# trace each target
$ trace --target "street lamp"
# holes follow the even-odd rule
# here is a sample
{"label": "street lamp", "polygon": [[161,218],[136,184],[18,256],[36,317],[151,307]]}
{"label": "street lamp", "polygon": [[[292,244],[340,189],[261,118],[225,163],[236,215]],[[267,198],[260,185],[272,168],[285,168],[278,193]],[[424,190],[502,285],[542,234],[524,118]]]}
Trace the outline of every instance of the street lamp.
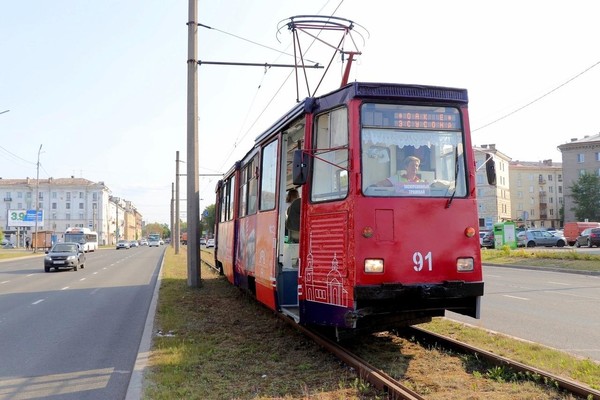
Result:
{"label": "street lamp", "polygon": [[38,151],[37,163],[36,184],[36,189],[34,201],[35,201],[35,211],[36,209],[35,218],[35,241],[32,240],[34,254],[37,250],[37,245],[39,241],[38,234],[38,224],[39,202],[39,167],[40,163],[39,160],[42,147],[42,143]]}

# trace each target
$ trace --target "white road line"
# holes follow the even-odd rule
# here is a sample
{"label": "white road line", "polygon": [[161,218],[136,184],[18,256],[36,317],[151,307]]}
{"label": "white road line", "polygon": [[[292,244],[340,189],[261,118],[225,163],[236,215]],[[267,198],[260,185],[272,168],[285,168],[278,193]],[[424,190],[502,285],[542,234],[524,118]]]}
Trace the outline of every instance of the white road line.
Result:
{"label": "white road line", "polygon": [[573,297],[577,298],[594,300],[598,300],[600,299],[599,297],[587,296],[580,295],[569,293],[565,293],[553,291],[544,291],[547,293],[555,295],[560,295]]}
{"label": "white road line", "polygon": [[550,281],[547,283],[557,285],[570,286],[570,284],[561,282],[556,282]]}
{"label": "white road line", "polygon": [[36,305],[44,301],[44,299],[40,299],[32,303],[32,305]]}
{"label": "white road line", "polygon": [[66,290],[70,287],[66,286],[68,287],[64,287],[60,290]]}
{"label": "white road line", "polygon": [[86,278],[81,278],[80,281],[82,281],[86,280]]}
{"label": "white road line", "polygon": [[99,273],[97,271],[92,274],[95,275]]}
{"label": "white road line", "polygon": [[0,284],[5,284],[10,282],[10,280],[6,280],[8,281],[4,281],[0,282]]}
{"label": "white road line", "polygon": [[29,274],[27,275],[25,276],[27,277],[33,276],[36,274]]}
{"label": "white road line", "polygon": [[508,295],[504,295],[502,296],[507,297],[521,300],[528,301],[531,299],[520,297]]}

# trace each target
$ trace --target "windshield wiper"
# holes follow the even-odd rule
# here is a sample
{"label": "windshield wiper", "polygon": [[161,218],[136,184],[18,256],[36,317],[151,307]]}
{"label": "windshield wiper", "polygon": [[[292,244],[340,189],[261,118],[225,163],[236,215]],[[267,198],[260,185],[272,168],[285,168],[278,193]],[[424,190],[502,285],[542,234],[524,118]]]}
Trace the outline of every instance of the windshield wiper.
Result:
{"label": "windshield wiper", "polygon": [[459,171],[458,154],[458,146],[455,150],[455,169],[454,184],[454,188],[453,192],[451,196],[448,200],[446,204],[445,208],[449,208],[455,196],[457,188],[456,189],[457,184],[457,180]]}

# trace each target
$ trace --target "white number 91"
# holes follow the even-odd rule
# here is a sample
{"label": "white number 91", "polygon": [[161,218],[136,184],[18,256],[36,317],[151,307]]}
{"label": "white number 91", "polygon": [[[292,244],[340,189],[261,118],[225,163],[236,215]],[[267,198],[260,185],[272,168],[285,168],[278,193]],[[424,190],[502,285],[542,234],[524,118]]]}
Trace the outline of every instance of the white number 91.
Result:
{"label": "white number 91", "polygon": [[427,264],[427,267],[428,271],[432,271],[432,256],[431,252],[428,252],[425,256],[420,252],[414,252],[412,258],[414,263],[413,267],[416,272],[418,272],[422,271],[425,264]]}

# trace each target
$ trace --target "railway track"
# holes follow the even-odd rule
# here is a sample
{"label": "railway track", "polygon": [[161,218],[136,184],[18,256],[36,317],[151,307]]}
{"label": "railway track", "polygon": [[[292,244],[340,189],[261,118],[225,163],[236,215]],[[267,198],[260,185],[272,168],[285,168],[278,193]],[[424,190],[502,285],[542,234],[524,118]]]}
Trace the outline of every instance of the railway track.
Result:
{"label": "railway track", "polygon": [[[409,327],[398,334],[405,338],[409,338],[425,345],[432,345],[463,354],[471,354],[485,361],[491,365],[505,368],[509,368],[513,371],[531,376],[539,376],[543,382],[551,382],[558,388],[581,398],[589,400],[600,400],[600,392],[580,383],[509,359],[450,338],[433,333],[417,327]],[[360,377],[378,389],[386,393],[390,399],[396,399],[417,400],[425,398],[389,375],[360,357],[345,349],[342,345],[319,333],[297,324],[291,319],[283,315],[279,315],[280,318],[328,351],[355,370]],[[213,251],[201,249],[201,261],[212,269],[218,272],[213,265]]]}

